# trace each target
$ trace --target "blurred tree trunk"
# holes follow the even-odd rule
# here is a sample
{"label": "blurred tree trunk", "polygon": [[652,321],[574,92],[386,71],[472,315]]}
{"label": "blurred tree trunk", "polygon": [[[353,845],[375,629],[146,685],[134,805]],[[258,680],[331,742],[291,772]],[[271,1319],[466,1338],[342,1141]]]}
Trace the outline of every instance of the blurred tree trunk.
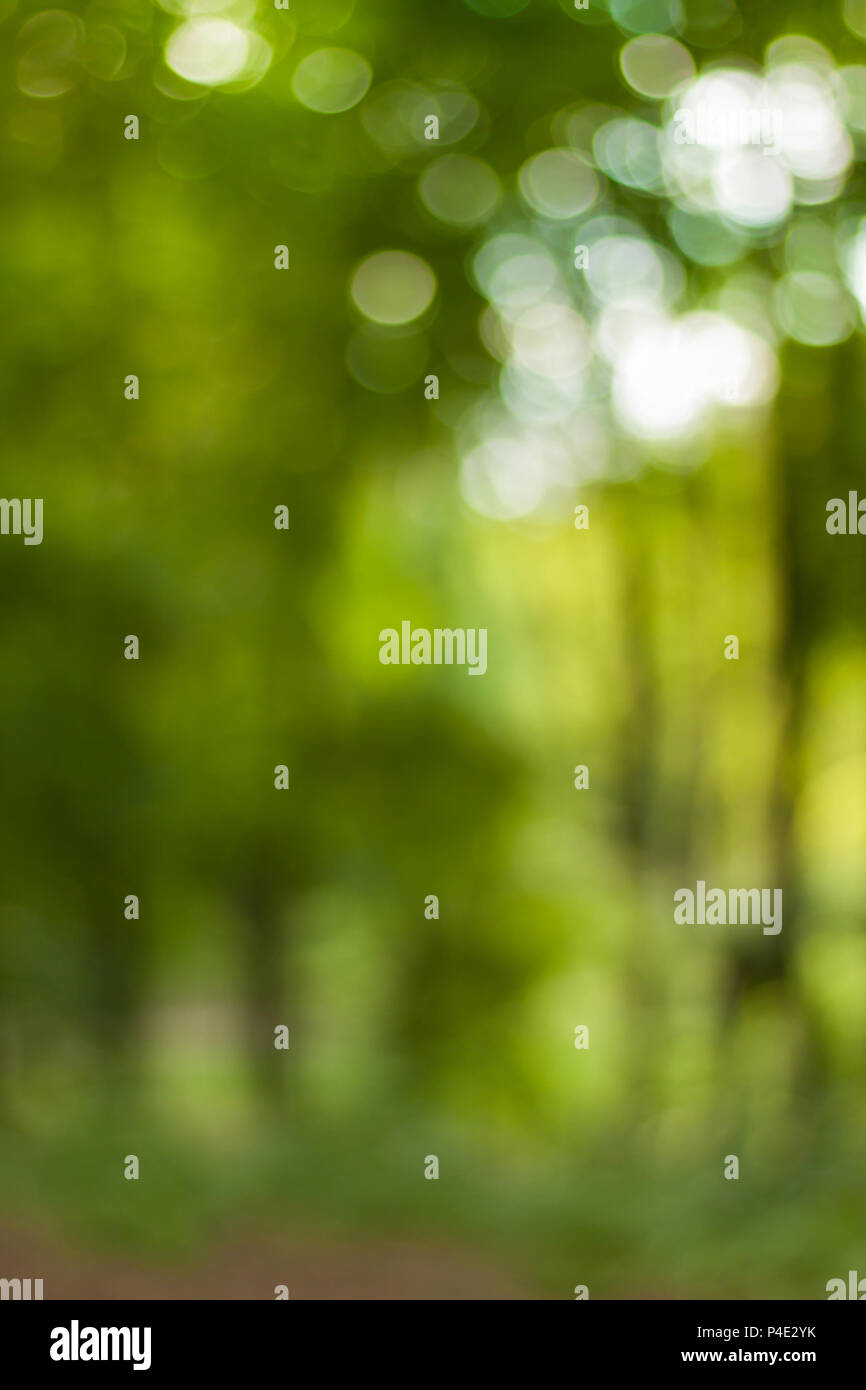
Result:
{"label": "blurred tree trunk", "polygon": [[825,529],[826,501],[837,490],[844,496],[853,473],[849,457],[857,431],[850,417],[859,344],[852,341],[826,353],[790,346],[778,402],[772,495],[773,561],[777,578],[778,620],[773,670],[779,713],[772,785],[769,791],[769,886],[783,889],[783,930],[775,937],[762,937],[761,950],[739,950],[732,954],[724,1012],[729,1023],[749,994],[770,983],[780,986],[797,1039],[792,1075],[795,1107],[812,1109],[820,1099],[830,1066],[821,1030],[799,984],[794,966],[803,924],[803,887],[795,840],[795,811],[803,783],[807,728],[807,686],[816,643],[832,598],[833,576],[824,574],[820,542]]}
{"label": "blurred tree trunk", "polygon": [[650,830],[657,749],[658,701],[652,653],[652,621],[654,597],[644,519],[634,486],[624,486],[608,494],[619,536],[618,555],[621,576],[622,656],[626,700],[619,737],[620,751],[620,837],[628,873],[632,920],[623,970],[624,992],[630,1042],[627,1065],[628,1112],[632,1122],[650,1111],[659,1042],[658,994],[653,982],[653,963],[647,947],[646,926],[651,909],[651,843]]}
{"label": "blurred tree trunk", "polygon": [[[110,831],[99,845],[89,837],[74,841],[78,865],[89,877],[82,887],[87,953],[86,1027],[92,1043],[95,1047],[108,1101],[134,1105],[142,1075],[140,1050],[136,1043],[145,977],[147,928],[141,920],[126,920],[124,913],[124,897],[129,891],[139,895],[143,913],[147,911],[148,895],[139,863],[133,871],[125,866],[126,855],[110,837]],[[119,823],[112,834],[125,845],[140,841],[130,824]]]}
{"label": "blurred tree trunk", "polygon": [[[248,1070],[254,1097],[264,1113],[275,1117],[281,1113],[286,1092],[286,1069],[292,1065],[294,1037],[294,1020],[289,1017],[283,987],[282,943],[279,918],[280,898],[272,878],[259,862],[259,871],[251,875],[238,892],[237,901],[241,919],[241,952],[243,1029]],[[279,1025],[288,1026],[290,1044],[288,1052],[275,1047],[275,1028]]]}

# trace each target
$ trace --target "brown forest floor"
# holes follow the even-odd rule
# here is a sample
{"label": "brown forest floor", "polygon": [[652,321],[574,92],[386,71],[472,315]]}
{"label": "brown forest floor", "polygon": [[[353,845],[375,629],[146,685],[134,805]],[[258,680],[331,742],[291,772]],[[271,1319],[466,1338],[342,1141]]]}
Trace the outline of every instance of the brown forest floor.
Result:
{"label": "brown forest floor", "polygon": [[274,1300],[274,1285],[287,1284],[291,1300],[512,1300],[544,1297],[538,1290],[490,1264],[489,1258],[450,1246],[420,1247],[378,1240],[364,1245],[310,1237],[239,1239],[186,1262],[158,1263],[122,1255],[79,1251],[58,1239],[4,1226],[0,1230],[0,1277],[43,1278],[44,1299]]}

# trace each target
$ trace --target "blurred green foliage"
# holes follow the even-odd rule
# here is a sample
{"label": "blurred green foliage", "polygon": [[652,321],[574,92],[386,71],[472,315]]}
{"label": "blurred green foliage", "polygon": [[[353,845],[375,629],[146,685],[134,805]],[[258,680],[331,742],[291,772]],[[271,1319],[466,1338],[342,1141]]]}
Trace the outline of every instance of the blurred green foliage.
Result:
{"label": "blurred green foliage", "polygon": [[[590,530],[575,532],[568,502],[556,515],[497,522],[472,510],[459,489],[454,426],[497,374],[477,330],[484,303],[467,268],[484,232],[437,223],[416,194],[429,149],[383,150],[364,125],[365,102],[332,116],[303,107],[291,86],[300,59],[330,44],[359,52],[382,83],[450,84],[473,93],[481,115],[455,149],[486,160],[508,192],[497,225],[518,227],[515,177],[528,156],[549,146],[555,112],[582,101],[647,113],[621,77],[617,54],[632,32],[593,0],[586,14],[561,3],[292,0],[290,11],[229,7],[271,46],[267,71],[246,89],[189,86],[163,63],[164,46],[184,15],[138,0],[66,7],[69,47],[20,67],[38,5],[4,6],[0,146],[6,192],[0,228],[4,495],[45,498],[45,543],[0,537],[0,763],[3,773],[0,999],[0,1177],[7,1213],[118,1248],[175,1252],[245,1222],[291,1223],[300,1210],[333,1229],[453,1237],[494,1251],[547,1293],[587,1281],[593,1295],[822,1297],[826,1279],[862,1262],[866,1022],[863,542],[826,535],[824,505],[863,479],[864,355],[860,333],[825,349],[786,344],[776,405],[743,434],[721,431],[687,469],[642,462],[614,424],[612,473],[574,491],[591,508]],[[863,49],[832,6],[686,4],[681,39],[700,63],[731,51],[755,61],[779,34],[804,32],[855,64]],[[348,287],[361,258],[395,246],[424,258],[438,279],[437,305],[415,331],[388,336],[361,322]],[[674,927],[671,893],[697,879],[784,886],[783,933]],[[418,625],[488,627],[489,673],[380,667],[377,633],[406,617]],[[665,224],[663,198],[616,188],[606,205],[638,221],[684,264],[695,305],[717,293],[729,269],[687,265]],[[374,386],[352,374],[350,345],[360,332]],[[772,275],[774,248],[765,237],[743,260]],[[860,215],[857,166],[837,203]],[[143,1181],[122,1181],[122,1158],[139,1154]],[[740,634],[740,663],[722,661],[724,634]],[[422,1181],[426,1153],[440,1155],[440,1183]],[[741,1181],[721,1179],[725,1154],[740,1155]],[[288,1055],[271,1047],[276,1023],[292,1029]],[[424,400],[422,377],[440,374],[441,401]],[[141,660],[123,660],[125,634],[140,636]],[[572,768],[590,766],[590,791],[574,791]],[[273,790],[277,763],[291,768],[290,792]],[[274,246],[291,249],[289,273],[273,270]],[[123,920],[128,893],[141,896],[141,920]],[[124,400],[126,374],[140,376],[141,400]],[[291,507],[290,531],[273,529],[276,505]],[[128,113],[140,115],[140,140],[122,138]],[[589,1052],[571,1046],[579,1023],[590,1026]],[[440,895],[440,920],[424,918],[429,893]]]}

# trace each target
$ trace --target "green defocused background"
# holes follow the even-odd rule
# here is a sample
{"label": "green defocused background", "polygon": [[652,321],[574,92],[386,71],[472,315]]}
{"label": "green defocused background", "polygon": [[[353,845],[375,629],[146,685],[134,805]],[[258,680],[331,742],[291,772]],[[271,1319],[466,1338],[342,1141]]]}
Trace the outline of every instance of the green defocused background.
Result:
{"label": "green defocused background", "polygon": [[[824,1298],[827,1279],[866,1268],[864,1172],[866,1108],[866,644],[864,539],[826,533],[826,501],[864,485],[866,5],[686,0],[547,0],[293,0],[285,12],[252,0],[104,0],[54,9],[2,0],[2,495],[44,498],[44,543],[0,536],[0,864],[0,1276],[44,1277],[46,1296],[271,1298],[278,1283],[297,1297],[567,1297],[582,1283],[593,1298]],[[724,133],[690,147],[672,134],[683,95],[712,70],[746,76],[695,96],[724,112],[759,101],[791,122],[771,154]],[[714,886],[782,886],[784,930],[674,925],[672,893],[701,877]],[[488,628],[488,672],[379,665],[379,630],[413,625]],[[140,661],[123,660],[125,635],[140,637]],[[725,1155],[740,1156],[740,1181],[723,1179]],[[290,1051],[273,1049],[275,1025],[291,1028]],[[275,765],[290,767],[290,791],[274,790]],[[140,1181],[123,1179],[127,1154],[139,1156]],[[140,896],[140,920],[124,919],[126,895]]]}

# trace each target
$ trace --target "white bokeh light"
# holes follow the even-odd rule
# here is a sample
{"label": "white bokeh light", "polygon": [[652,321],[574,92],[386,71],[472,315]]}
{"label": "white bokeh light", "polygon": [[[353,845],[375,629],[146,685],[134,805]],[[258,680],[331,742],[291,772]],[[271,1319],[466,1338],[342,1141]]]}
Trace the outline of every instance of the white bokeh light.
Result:
{"label": "white bokeh light", "polygon": [[736,68],[712,69],[696,78],[669,103],[662,148],[668,191],[700,211],[719,214],[755,233],[779,226],[796,204],[817,205],[837,197],[854,157],[854,147],[844,121],[844,109],[852,103],[850,89],[838,78],[829,53],[811,40],[789,35],[770,46],[766,76]]}
{"label": "white bokeh light", "polygon": [[521,313],[512,324],[511,337],[514,354],[518,362],[527,370],[554,381],[573,377],[586,367],[592,352],[590,337],[581,317],[565,304],[542,302]]}
{"label": "white bokeh light", "polygon": [[552,489],[572,487],[577,477],[570,450],[564,441],[552,432],[526,432],[509,433],[504,430],[484,440],[463,457],[460,478],[461,492],[471,507],[481,514],[499,520],[513,520],[528,515],[540,507]]}
{"label": "white bokeh light", "polygon": [[677,41],[664,35],[648,34],[630,40],[620,52],[620,64],[623,75],[629,86],[640,95],[652,99],[661,99],[694,76],[694,61],[688,50]]}
{"label": "white bokeh light", "polygon": [[388,326],[395,326],[409,323],[421,316],[431,304],[436,292],[436,279],[431,269],[423,259],[411,253],[402,251],[382,251],[367,258],[356,268],[351,281],[351,296],[359,310],[371,321]]}
{"label": "white bokeh light", "polygon": [[502,310],[513,313],[546,297],[558,280],[557,266],[547,248],[540,242],[529,236],[504,232],[484,243],[475,257],[473,265],[476,280],[488,300]]}
{"label": "white bokeh light", "polygon": [[586,162],[573,152],[566,149],[549,149],[533,156],[522,166],[519,175],[519,186],[523,197],[533,210],[542,216],[553,219],[563,219],[576,216],[588,208],[595,200],[599,191],[598,178]]}
{"label": "white bokeh light", "polygon": [[778,369],[772,349],[761,339],[721,315],[697,311],[678,320],[659,318],[645,321],[631,334],[615,363],[612,393],[615,412],[622,426],[636,436],[650,440],[671,440],[694,433],[709,410],[718,405],[751,406],[768,403],[778,387]]}
{"label": "white bokeh light", "polygon": [[244,30],[227,20],[215,18],[193,18],[179,26],[169,38],[165,53],[167,65],[182,78],[193,83],[212,86],[230,82],[242,75],[248,60],[250,49],[249,39]]}
{"label": "white bokeh light", "polygon": [[316,51],[302,60],[293,74],[292,85],[295,96],[307,108],[322,114],[338,114],[350,109],[364,97],[372,79],[371,67],[362,56],[351,50],[339,48],[324,48]]}
{"label": "white bokeh light", "polygon": [[756,228],[774,226],[785,219],[793,205],[793,183],[790,173],[780,164],[766,158],[761,151],[749,148],[727,152],[719,158],[716,164],[712,185],[718,209],[743,226]]}
{"label": "white bokeh light", "polygon": [[813,69],[802,66],[788,66],[771,73],[767,82],[768,103],[778,114],[781,143],[781,160],[794,175],[807,180],[829,180],[845,173],[853,158],[853,145],[839,114],[832,89],[825,77]]}

